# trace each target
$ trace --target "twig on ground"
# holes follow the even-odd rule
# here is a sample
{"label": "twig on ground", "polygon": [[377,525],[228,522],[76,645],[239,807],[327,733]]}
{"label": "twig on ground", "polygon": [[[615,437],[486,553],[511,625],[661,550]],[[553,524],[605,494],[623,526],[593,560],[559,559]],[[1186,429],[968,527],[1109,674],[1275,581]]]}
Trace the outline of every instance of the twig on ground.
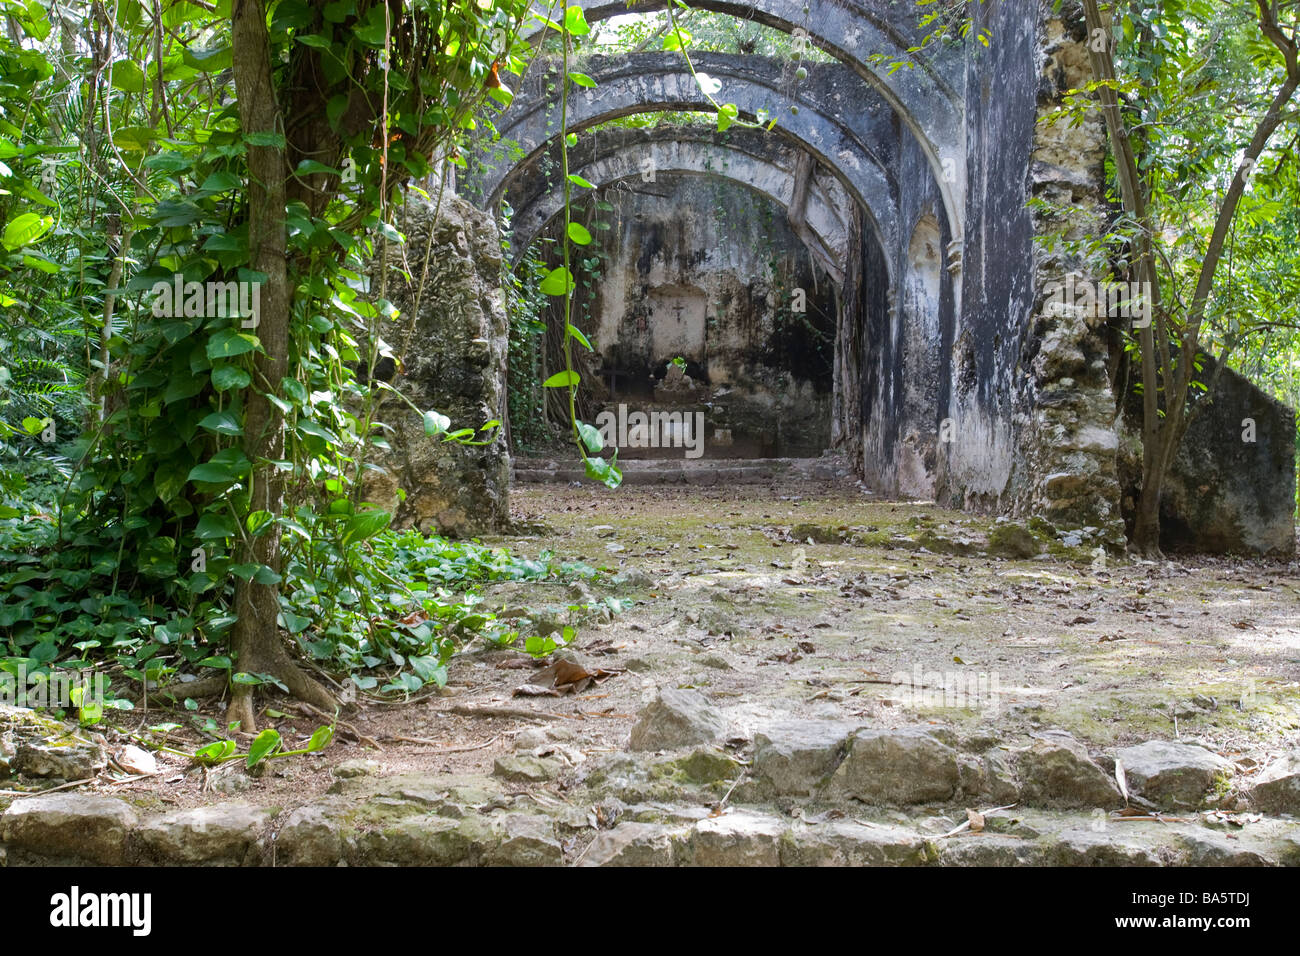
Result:
{"label": "twig on ground", "polygon": [[439,742],[427,739],[397,735],[391,735],[384,738],[387,740],[430,746],[437,748],[429,753],[438,754],[449,754],[475,751],[484,749],[500,739],[502,735],[498,734],[485,742],[477,745],[445,748],[440,746]]}
{"label": "twig on ground", "polygon": [[736,788],[748,775],[749,772],[747,768],[738,776],[721,800],[716,805],[714,809],[714,814],[720,814],[724,809],[730,797]]}
{"label": "twig on ground", "polygon": [[[963,832],[972,827],[972,821],[969,817],[967,820],[950,831],[942,835],[945,838],[953,836]],[[985,817],[1001,811],[1014,808],[1017,804],[1013,804],[994,808],[984,811],[978,811],[981,816]],[[982,826],[980,831],[975,832],[982,832]]]}
{"label": "twig on ground", "polygon": [[358,730],[355,726],[348,722],[328,714],[311,704],[304,701],[298,701],[297,705],[300,710],[306,709],[322,719],[330,723],[342,728],[350,734],[359,742],[380,751],[384,749],[376,740]]}
{"label": "twig on ground", "polygon": [[452,714],[461,716],[474,717],[544,720],[563,719],[572,719],[567,715],[548,712],[533,711],[514,707],[467,703],[439,709],[439,713]]}
{"label": "twig on ground", "polygon": [[38,796],[83,785],[94,781],[94,777],[77,781],[69,782],[53,787],[47,788],[37,791],[24,791],[0,790],[0,795],[21,797],[26,796]]}
{"label": "twig on ground", "polygon": [[139,781],[145,779],[159,776],[165,773],[170,772],[170,768],[165,770],[160,770],[153,773],[145,774],[139,774],[118,780],[108,781],[106,786],[118,786]]}

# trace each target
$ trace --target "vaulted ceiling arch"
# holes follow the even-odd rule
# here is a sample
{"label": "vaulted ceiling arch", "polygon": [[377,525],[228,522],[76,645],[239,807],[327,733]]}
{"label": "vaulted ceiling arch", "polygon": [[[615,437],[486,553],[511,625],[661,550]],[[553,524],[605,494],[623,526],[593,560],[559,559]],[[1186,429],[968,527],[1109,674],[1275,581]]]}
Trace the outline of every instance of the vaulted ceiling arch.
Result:
{"label": "vaulted ceiling arch", "polygon": [[[799,231],[813,259],[838,283],[843,281],[852,220],[852,199],[846,187],[829,171],[800,162],[805,153],[789,141],[752,130],[739,130],[723,134],[703,126],[604,131],[570,156],[570,169],[599,188],[627,182],[634,189],[656,181],[662,173],[712,176],[734,182],[768,197],[788,209],[794,201],[800,204]],[[514,210],[512,256],[516,262],[535,238],[563,211],[563,184],[554,176],[547,176],[535,166],[516,180],[506,197]]]}

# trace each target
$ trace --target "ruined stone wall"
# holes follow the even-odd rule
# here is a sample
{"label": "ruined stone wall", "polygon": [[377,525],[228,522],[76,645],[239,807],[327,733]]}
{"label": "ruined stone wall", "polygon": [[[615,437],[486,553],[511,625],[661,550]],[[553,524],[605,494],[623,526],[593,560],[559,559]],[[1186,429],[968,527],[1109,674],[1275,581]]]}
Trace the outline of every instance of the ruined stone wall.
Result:
{"label": "ruined stone wall", "polygon": [[[1128,380],[1112,386],[1111,369],[1121,366],[1119,326],[1129,320],[1106,316],[1103,306],[1048,307],[1047,286],[1074,277],[1101,283],[1112,276],[1068,252],[1070,242],[1102,234],[1113,211],[1104,204],[1106,137],[1101,116],[1094,110],[1079,124],[1050,122],[1068,91],[1084,87],[1092,79],[1082,5],[1072,1],[1044,16],[1041,23],[1037,118],[1028,180],[1033,209],[1035,295],[1021,343],[1015,397],[1016,459],[1002,507],[1047,521],[1056,529],[1115,550],[1123,547],[1141,485],[1140,404]],[[1227,371],[1219,378],[1211,405],[1197,417],[1175,457],[1161,497],[1162,545],[1170,551],[1287,555],[1294,553],[1294,414],[1235,373]],[[1126,421],[1119,421],[1117,388],[1125,391]],[[1254,423],[1253,442],[1241,440],[1247,418]],[[1206,381],[1212,372],[1214,361],[1204,356]]]}
{"label": "ruined stone wall", "polygon": [[1041,204],[1032,212],[1038,243],[1035,250],[1035,306],[1020,354],[1021,456],[1010,489],[1011,506],[1020,513],[1037,515],[1060,529],[1079,531],[1114,549],[1124,544],[1116,464],[1116,402],[1108,374],[1110,347],[1106,316],[1079,309],[1053,310],[1044,301],[1044,288],[1072,274],[1092,278],[1086,265],[1047,237],[1078,241],[1106,230],[1108,211],[1103,201],[1106,136],[1100,114],[1092,110],[1082,123],[1052,122],[1067,91],[1084,87],[1091,79],[1086,27],[1079,4],[1065,4],[1059,16],[1046,16],[1042,22],[1036,130],[1029,174],[1029,194]]}
{"label": "ruined stone wall", "polygon": [[[1161,514],[1161,548],[1168,553],[1192,552],[1293,557],[1297,543],[1294,525],[1296,413],[1230,369],[1225,369],[1216,382],[1205,407],[1197,414],[1184,437],[1162,489]],[[1124,521],[1131,531],[1141,484],[1141,407],[1137,394],[1130,395],[1120,433],[1119,476],[1124,495],[1122,505]],[[1204,355],[1201,378],[1207,382],[1215,375],[1216,360]]]}
{"label": "ruined stone wall", "polygon": [[950,443],[941,443],[940,500],[957,507],[1038,517],[1111,547],[1123,545],[1116,463],[1115,403],[1107,373],[1109,352],[1105,318],[1076,311],[1049,315],[1042,301],[1047,284],[1083,267],[1058,244],[1042,241],[1054,232],[1069,240],[1101,234],[1106,224],[1103,177],[1106,134],[1096,112],[1078,126],[1049,122],[1067,91],[1085,85],[1090,75],[1081,10],[1067,2],[1058,13],[1051,5],[993,4],[978,13],[993,36],[989,48],[971,45],[967,79],[967,205],[961,256],[961,313],[951,350]]}
{"label": "ruined stone wall", "polygon": [[[380,334],[401,364],[391,383],[422,411],[435,410],[451,419],[452,430],[505,419],[507,320],[502,283],[501,236],[490,216],[447,191],[438,203],[409,192],[397,226],[408,237],[407,245],[390,247],[386,296],[400,311],[396,319],[384,322]],[[498,529],[508,523],[509,452],[502,432],[485,447],[464,447],[427,435],[421,416],[394,396],[382,395],[375,417],[393,429],[385,435],[392,448],[376,460],[385,471],[368,473],[364,488],[367,499],[395,513],[395,525],[462,537]],[[371,294],[379,295],[382,269],[378,260],[370,269]]]}
{"label": "ruined stone wall", "polygon": [[[800,240],[790,230],[783,207],[733,181],[720,178],[659,173],[652,184],[635,180],[601,194],[614,211],[598,214],[613,227],[596,233],[603,268],[590,297],[579,297],[579,314],[615,387],[606,404],[625,403],[636,408],[681,407],[706,412],[706,455],[803,456],[819,454],[829,443],[835,305],[832,286],[825,274],[817,274]],[[701,388],[690,394],[665,388],[666,365],[678,356],[687,361],[686,372]],[[807,312],[794,311],[795,289],[802,289]]]}

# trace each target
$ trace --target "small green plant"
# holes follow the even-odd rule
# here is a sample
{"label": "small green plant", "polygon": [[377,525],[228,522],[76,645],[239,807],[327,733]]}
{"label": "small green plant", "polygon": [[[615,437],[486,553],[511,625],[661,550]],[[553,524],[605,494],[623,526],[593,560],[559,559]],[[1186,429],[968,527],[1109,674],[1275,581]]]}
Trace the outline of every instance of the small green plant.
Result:
{"label": "small green plant", "polygon": [[572,626],[566,625],[560,631],[560,641],[556,641],[553,632],[544,636],[540,635],[535,635],[528,638],[525,643],[525,652],[536,658],[544,658],[556,650],[561,646],[566,645],[572,641],[576,635],[576,631]]}
{"label": "small green plant", "polygon": [[250,769],[267,760],[319,752],[330,745],[334,737],[334,725],[320,726],[313,734],[306,747],[295,750],[283,750],[283,739],[279,732],[272,728],[265,729],[254,739],[247,753],[239,753],[236,741],[229,739],[223,739],[200,748],[189,756],[196,762],[204,766],[217,766],[235,759],[245,758],[246,766]]}
{"label": "small green plant", "polygon": [[105,707],[105,702],[93,696],[88,699],[86,695],[87,690],[86,686],[78,686],[71,689],[70,698],[72,705],[77,708],[79,724],[84,727],[91,726],[99,723],[103,718]]}

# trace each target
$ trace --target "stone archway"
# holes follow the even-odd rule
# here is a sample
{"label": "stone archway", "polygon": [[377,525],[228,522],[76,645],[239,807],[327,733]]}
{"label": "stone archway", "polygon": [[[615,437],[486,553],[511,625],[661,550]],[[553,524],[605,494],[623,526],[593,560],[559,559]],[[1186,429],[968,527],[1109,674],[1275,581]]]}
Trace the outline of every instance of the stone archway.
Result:
{"label": "stone archway", "polygon": [[[933,175],[927,154],[887,101],[843,64],[810,64],[797,93],[799,110],[784,116],[776,135],[736,128],[709,144],[703,129],[675,145],[645,143],[646,153],[601,149],[615,131],[605,128],[583,137],[570,152],[570,166],[591,183],[632,182],[646,158],[675,171],[701,171],[726,177],[710,167],[709,150],[749,154],[751,159],[719,157],[743,163],[750,178],[771,183],[764,190],[792,210],[790,220],[803,226],[802,239],[838,287],[843,284],[849,257],[838,250],[880,250],[866,257],[874,285],[883,281],[884,300],[872,293],[850,320],[867,322],[869,345],[844,351],[845,363],[869,362],[880,368],[837,371],[835,389],[870,383],[872,394],[844,396],[839,405],[871,407],[872,446],[881,450],[867,470],[877,469],[889,490],[896,490],[898,443],[898,389],[905,373],[895,362],[899,338],[894,283],[904,267],[901,208],[925,206],[943,220],[943,239],[951,237],[943,184]],[[465,178],[464,187],[488,204],[508,194],[522,229],[520,240],[535,234],[562,205],[543,171],[559,145],[553,72],[537,70],[530,77],[498,124],[502,140],[516,145],[512,154],[485,159]],[[571,94],[567,116],[569,129],[587,129],[628,114],[669,110],[708,111],[713,107],[679,57],[646,54],[594,59],[583,66],[598,86]],[[788,100],[793,71],[774,61],[716,54],[695,56],[695,67],[721,82],[725,101],[734,102],[745,116],[775,115]],[[829,215],[835,202],[824,181],[837,181],[847,198],[838,216]],[[957,296],[947,296],[945,328],[953,325]],[[737,151],[729,144],[741,134],[750,134],[749,142]],[[826,242],[842,234],[853,242]],[[784,155],[771,153],[775,143]]]}
{"label": "stone archway", "polygon": [[[940,182],[945,209],[956,234],[961,234],[966,197],[967,165],[964,106],[967,77],[966,49],[936,45],[919,51],[922,31],[914,8],[887,0],[760,0],[748,4],[724,0],[700,0],[692,6],[760,23],[789,34],[806,36],[810,43],[840,60],[880,96],[914,136],[929,161],[933,175]],[[590,23],[631,12],[625,0],[576,0]],[[638,0],[635,13],[663,10],[671,0]],[[538,13],[547,14],[545,4],[538,4]],[[536,36],[545,37],[545,27],[539,27]]]}
{"label": "stone archway", "polygon": [[[723,83],[722,94],[750,119],[762,113],[778,119],[777,129],[841,179],[871,217],[885,244],[895,246],[900,188],[895,169],[915,140],[899,129],[894,111],[843,65],[813,64],[798,91],[798,114],[782,110],[790,91],[779,64],[737,56],[709,54],[695,57],[696,68]],[[640,54],[610,58],[594,58],[586,69],[599,85],[574,96],[569,103],[568,128],[578,131],[634,113],[669,111],[709,111],[713,108],[680,58],[666,54]],[[500,138],[512,147],[482,148],[476,157],[479,166],[464,177],[464,190],[490,207],[502,196],[521,169],[548,151],[559,127],[558,106],[547,92],[556,77],[551,71],[533,74],[498,123]]]}
{"label": "stone archway", "polygon": [[[804,222],[798,237],[836,281],[831,442],[851,453],[858,474],[877,492],[931,496],[947,507],[1041,516],[1110,548],[1123,541],[1116,463],[1115,399],[1106,373],[1107,329],[1103,323],[1064,325],[1041,312],[1045,285],[1084,265],[1072,251],[1045,250],[1035,241],[1067,221],[1076,235],[1093,234],[1106,220],[1101,177],[1104,131],[1094,116],[1080,125],[1049,124],[1088,80],[1087,29],[1077,9],[1003,3],[971,4],[971,39],[917,49],[916,8],[899,0],[697,0],[695,5],[795,33],[800,29],[840,63],[803,63],[797,77],[793,62],[698,53],[695,67],[721,81],[719,102],[733,102],[749,118],[763,111],[783,120],[761,150],[734,129],[730,141],[678,133],[678,144],[644,142],[643,151],[599,128],[570,153],[583,177],[604,187],[634,183],[645,159],[674,177],[710,177],[732,189],[742,179],[770,205]],[[491,155],[491,144],[480,142],[462,188],[484,206],[508,193],[519,215],[520,241],[541,233],[557,209],[551,182],[537,168],[557,136],[553,63],[538,59],[498,125],[521,145],[518,155]],[[713,110],[678,55],[647,54],[586,61],[599,86],[571,91],[571,130],[587,130],[628,114],[660,110]],[[592,22],[628,11],[623,0],[578,0]],[[673,284],[653,276],[635,291],[647,301]],[[660,10],[669,0],[641,0],[638,10]],[[651,351],[692,351],[662,342]],[[1289,498],[1276,511],[1289,521]],[[891,71],[898,60],[915,68]]]}
{"label": "stone archway", "polygon": [[[687,173],[716,176],[764,194],[788,209],[798,192],[810,236],[805,238],[809,251],[836,283],[843,281],[852,217],[849,212],[854,199],[839,179],[820,167],[807,171],[808,183],[802,190],[799,182],[801,150],[785,141],[756,130],[740,129],[721,135],[710,129],[672,127],[649,130],[611,130],[589,138],[570,154],[570,169],[599,188],[622,182],[651,182],[661,173]],[[563,187],[554,175],[547,177],[536,162],[515,175],[505,196],[513,210],[512,257],[515,261],[563,208]]]}

